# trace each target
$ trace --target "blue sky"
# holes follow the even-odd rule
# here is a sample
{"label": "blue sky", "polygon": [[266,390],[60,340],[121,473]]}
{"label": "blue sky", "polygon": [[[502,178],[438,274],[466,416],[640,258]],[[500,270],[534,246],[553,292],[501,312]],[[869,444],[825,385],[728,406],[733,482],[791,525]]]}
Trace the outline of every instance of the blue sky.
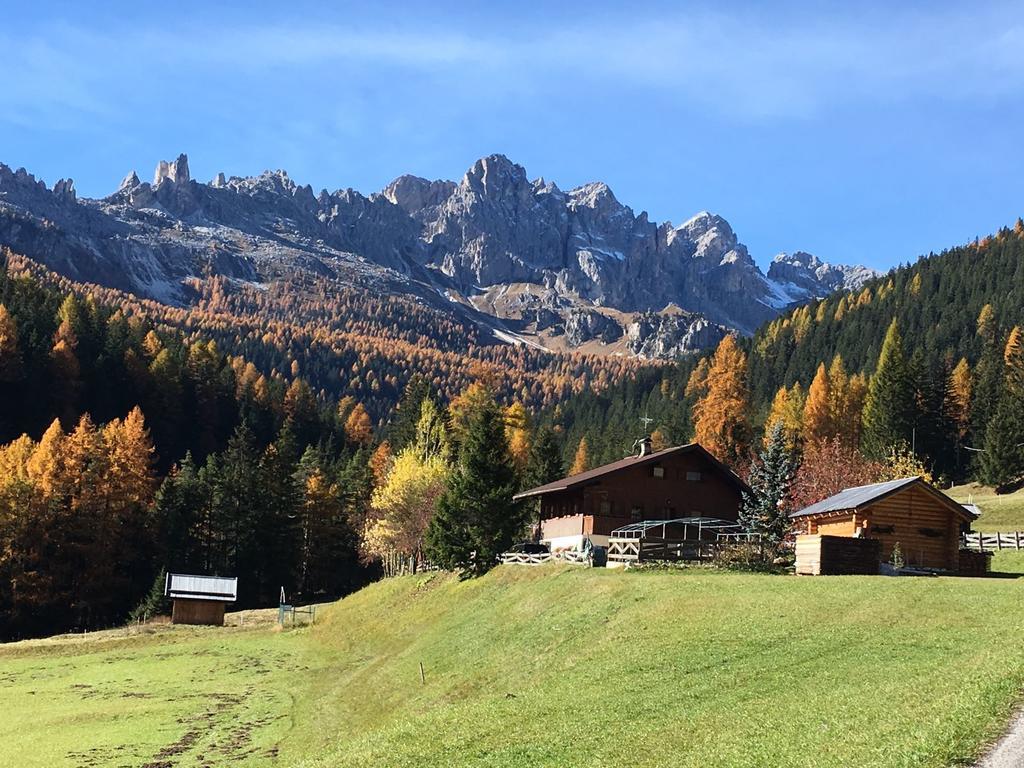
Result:
{"label": "blue sky", "polygon": [[826,259],[884,267],[994,231],[1024,212],[1024,19],[1013,4],[805,4],[610,4],[595,2],[557,4],[444,3],[117,3],[33,4],[47,11],[3,8],[0,41],[5,59],[0,117],[0,163],[27,168],[48,183],[70,175],[83,196],[107,195],[130,169],[147,179],[158,160],[188,152],[193,178],[254,174],[266,168],[284,168],[300,183],[373,192],[401,173],[456,179],[479,157],[498,151],[565,189],[590,180],[606,180],[621,201],[657,220],[682,221],[703,208],[726,216],[760,264],[780,250],[806,249]]}

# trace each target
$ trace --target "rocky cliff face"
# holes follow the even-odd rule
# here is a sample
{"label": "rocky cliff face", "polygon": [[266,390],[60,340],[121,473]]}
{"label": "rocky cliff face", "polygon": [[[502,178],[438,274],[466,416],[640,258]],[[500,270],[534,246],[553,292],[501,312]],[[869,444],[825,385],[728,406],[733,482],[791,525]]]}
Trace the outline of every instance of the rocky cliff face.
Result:
{"label": "rocky cliff face", "polygon": [[[379,193],[366,196],[350,189],[316,193],[279,170],[245,178],[217,176],[208,184],[192,179],[185,154],[170,162],[160,161],[149,184],[129,172],[116,192],[100,200],[80,199],[70,178],[48,188],[25,171],[0,166],[0,242],[77,280],[97,282],[174,304],[188,304],[187,277],[214,273],[245,281],[267,281],[306,271],[334,280],[371,284],[379,290],[410,292],[455,312],[469,313],[503,337],[534,336],[544,343],[561,335],[569,348],[595,339],[610,346],[625,337],[628,351],[645,356],[669,356],[716,343],[728,328],[748,333],[787,306],[844,287],[854,287],[875,274],[863,268],[834,267],[802,252],[776,257],[767,276],[762,273],[725,219],[704,211],[678,226],[654,223],[618,201],[605,183],[592,183],[565,192],[543,179],[530,180],[524,168],[497,154],[475,162],[458,183],[401,176]],[[663,312],[672,305],[683,312]]]}
{"label": "rocky cliff face", "polygon": [[815,256],[802,251],[798,251],[791,254],[781,253],[775,256],[769,267],[767,276],[769,280],[783,287],[786,292],[796,300],[802,301],[821,296],[825,292],[837,290],[858,288],[866,281],[879,275],[877,271],[861,266],[833,265],[822,261]]}

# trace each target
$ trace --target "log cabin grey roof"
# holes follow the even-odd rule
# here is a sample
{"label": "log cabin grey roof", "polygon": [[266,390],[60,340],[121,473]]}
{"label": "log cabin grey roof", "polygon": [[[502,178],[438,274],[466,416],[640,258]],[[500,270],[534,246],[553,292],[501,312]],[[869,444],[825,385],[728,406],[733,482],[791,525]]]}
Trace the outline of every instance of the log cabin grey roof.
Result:
{"label": "log cabin grey roof", "polygon": [[568,490],[595,482],[607,475],[628,468],[653,463],[672,455],[693,452],[702,455],[715,467],[721,471],[725,479],[737,487],[741,492],[749,493],[750,489],[744,481],[740,478],[726,465],[717,459],[697,442],[652,452],[643,456],[632,456],[545,484],[516,494],[513,498],[516,500],[548,493]]}
{"label": "log cabin grey roof", "polygon": [[947,502],[950,507],[957,510],[967,517],[974,517],[971,511],[949,497],[918,476],[916,476],[849,488],[823,500],[790,514],[791,518],[803,517],[841,511],[858,509],[913,484],[918,484],[929,492]]}

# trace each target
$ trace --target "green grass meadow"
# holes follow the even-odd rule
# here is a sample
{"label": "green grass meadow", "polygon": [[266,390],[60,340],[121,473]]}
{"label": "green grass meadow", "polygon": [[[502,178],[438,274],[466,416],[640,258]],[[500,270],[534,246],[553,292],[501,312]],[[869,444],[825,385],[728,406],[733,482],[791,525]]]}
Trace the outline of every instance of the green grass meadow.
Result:
{"label": "green grass meadow", "polygon": [[1004,579],[771,576],[700,570],[623,572],[556,566],[536,568],[505,566],[476,581],[433,573],[380,582],[320,612],[316,627],[276,632],[268,624],[220,629],[165,627],[128,637],[113,631],[91,639],[65,638],[0,646],[0,764],[15,766],[356,766],[808,766],[968,766],[984,744],[999,734],[1024,691],[1024,591],[1024,560],[1002,552],[995,561]]}
{"label": "green grass meadow", "polygon": [[972,525],[972,529],[983,532],[999,532],[1024,531],[1024,489],[1008,494],[996,494],[992,488],[973,483],[954,487],[945,491],[950,496],[963,504],[971,500],[981,508],[982,514]]}

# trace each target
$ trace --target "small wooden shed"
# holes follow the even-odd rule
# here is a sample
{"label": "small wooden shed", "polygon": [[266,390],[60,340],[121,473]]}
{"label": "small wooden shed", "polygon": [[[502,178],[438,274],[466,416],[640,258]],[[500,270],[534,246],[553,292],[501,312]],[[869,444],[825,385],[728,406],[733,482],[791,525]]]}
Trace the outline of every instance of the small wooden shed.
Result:
{"label": "small wooden shed", "polygon": [[179,624],[206,625],[223,626],[226,604],[235,602],[237,598],[237,578],[168,573],[165,585],[165,595],[173,600],[172,623]]}
{"label": "small wooden shed", "polygon": [[880,542],[880,562],[891,560],[894,547],[898,543],[906,566],[958,572],[961,534],[969,530],[974,517],[970,511],[919,477],[911,477],[848,489],[790,515],[795,525],[802,525],[806,534],[872,539]]}

